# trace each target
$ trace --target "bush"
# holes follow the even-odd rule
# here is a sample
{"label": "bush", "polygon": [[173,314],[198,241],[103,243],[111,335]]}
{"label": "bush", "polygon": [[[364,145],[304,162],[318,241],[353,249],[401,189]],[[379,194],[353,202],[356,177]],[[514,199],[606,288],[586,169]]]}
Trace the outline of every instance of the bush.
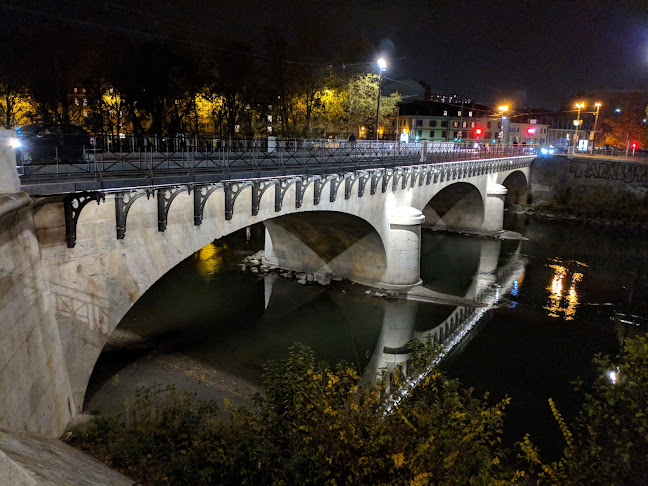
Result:
{"label": "bush", "polygon": [[[499,447],[505,408],[508,399],[490,406],[485,399],[478,399],[436,369],[430,371],[410,396],[399,404],[391,414],[386,414],[380,385],[364,384],[355,369],[342,363],[335,367],[316,361],[312,350],[296,344],[285,359],[265,366],[264,395],[255,397],[256,409],[227,407],[229,422],[216,420],[216,404],[196,402],[191,396],[178,394],[174,388],[139,390],[131,423],[96,418],[85,432],[75,432],[69,439],[73,444],[89,449],[133,478],[145,483],[180,484],[489,484],[504,475],[499,464],[503,454]],[[405,378],[397,372],[390,380],[397,385]]]}
{"label": "bush", "polygon": [[[567,427],[555,403],[549,398],[549,404],[565,438],[565,448],[561,459],[548,464],[542,461],[538,452],[528,436],[519,444],[522,454],[536,473],[537,479],[543,483],[549,480],[556,485],[615,484],[641,485],[648,484],[648,341],[645,335],[626,339],[621,355],[614,360],[609,357],[597,356],[594,361],[598,365],[599,376],[586,396],[583,408],[573,427]],[[577,383],[578,391],[583,383]]]}

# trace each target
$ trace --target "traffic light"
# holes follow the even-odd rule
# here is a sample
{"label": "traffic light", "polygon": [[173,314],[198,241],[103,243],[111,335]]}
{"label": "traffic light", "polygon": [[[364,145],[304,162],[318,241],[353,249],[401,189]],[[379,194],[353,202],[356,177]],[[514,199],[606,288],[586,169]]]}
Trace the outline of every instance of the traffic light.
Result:
{"label": "traffic light", "polygon": [[482,133],[482,129],[480,128],[476,128],[475,130],[475,134],[478,136],[480,136]]}
{"label": "traffic light", "polygon": [[534,135],[536,132],[536,128],[529,127],[528,129],[527,127],[527,134],[530,135]]}
{"label": "traffic light", "polygon": [[636,149],[637,143],[635,142],[632,143],[632,148],[635,149]]}

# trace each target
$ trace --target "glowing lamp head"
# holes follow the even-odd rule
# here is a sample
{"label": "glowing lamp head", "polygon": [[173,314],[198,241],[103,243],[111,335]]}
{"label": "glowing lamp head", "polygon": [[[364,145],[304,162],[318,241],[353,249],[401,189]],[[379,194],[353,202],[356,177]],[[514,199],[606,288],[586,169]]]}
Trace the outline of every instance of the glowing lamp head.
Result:
{"label": "glowing lamp head", "polygon": [[585,106],[584,102],[579,102],[581,103],[576,103],[575,107],[579,109],[581,109],[585,107]]}
{"label": "glowing lamp head", "polygon": [[595,108],[596,107],[598,108],[602,106],[602,103],[600,102],[596,102],[595,104]]}
{"label": "glowing lamp head", "polygon": [[387,66],[387,63],[385,59],[381,57],[377,61],[378,66],[380,69],[381,70],[385,70]]}
{"label": "glowing lamp head", "polygon": [[11,148],[16,149],[20,148],[22,145],[22,144],[18,138],[14,137],[13,137],[9,139],[8,144]]}
{"label": "glowing lamp head", "polygon": [[499,111],[504,112],[508,111],[509,107],[508,105],[500,105],[498,108]]}

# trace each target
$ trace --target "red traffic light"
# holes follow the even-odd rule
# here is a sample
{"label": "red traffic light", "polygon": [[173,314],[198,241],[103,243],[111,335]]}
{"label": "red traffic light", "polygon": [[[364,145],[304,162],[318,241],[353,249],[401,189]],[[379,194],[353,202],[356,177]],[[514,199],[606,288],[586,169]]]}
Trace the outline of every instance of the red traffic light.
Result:
{"label": "red traffic light", "polygon": [[527,128],[527,134],[532,135],[536,133],[536,130],[537,129],[529,127],[531,128]]}
{"label": "red traffic light", "polygon": [[476,128],[475,130],[475,134],[477,135],[481,135],[482,133],[482,129],[480,128]]}
{"label": "red traffic light", "polygon": [[632,148],[635,149],[637,145],[636,142],[633,142],[632,144]]}

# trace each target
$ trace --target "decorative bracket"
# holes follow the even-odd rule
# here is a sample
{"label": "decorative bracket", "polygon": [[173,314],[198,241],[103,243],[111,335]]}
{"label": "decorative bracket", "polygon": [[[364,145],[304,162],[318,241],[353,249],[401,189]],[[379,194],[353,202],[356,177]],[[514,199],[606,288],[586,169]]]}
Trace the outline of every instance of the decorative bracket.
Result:
{"label": "decorative bracket", "polygon": [[281,211],[284,197],[288,189],[292,184],[296,183],[298,179],[294,178],[295,179],[279,179],[275,180],[275,212]]}
{"label": "decorative bracket", "polygon": [[181,193],[186,190],[190,193],[191,191],[191,187],[176,186],[174,187],[166,187],[157,189],[158,226],[158,231],[163,232],[166,230],[170,206],[174,199]]}
{"label": "decorative bracket", "polygon": [[367,171],[363,171],[359,173],[358,178],[358,197],[362,197],[363,196],[365,187],[372,175],[367,172]]}
{"label": "decorative bracket", "polygon": [[376,193],[378,185],[380,178],[384,176],[384,170],[382,169],[376,169],[378,170],[373,170],[371,173],[371,179],[370,194],[373,195]]}
{"label": "decorative bracket", "polygon": [[390,180],[394,174],[394,170],[392,169],[386,169],[383,174],[382,183],[382,192],[385,193]]}
{"label": "decorative bracket", "polygon": [[336,174],[335,174],[330,177],[330,201],[331,203],[335,202],[337,194],[337,191],[343,179],[343,178]]}
{"label": "decorative bracket", "polygon": [[[321,175],[314,175],[312,176],[306,176],[297,178],[295,183],[296,185],[296,207],[299,208],[302,206],[305,193],[309,185],[313,182],[315,183],[315,189],[317,189],[317,185],[321,180]],[[320,203],[318,198],[315,204]]]}
{"label": "decorative bracket", "polygon": [[[223,187],[223,183],[211,183],[198,186],[199,185],[193,185],[194,199],[194,225],[198,226],[201,225],[203,218],[204,207],[209,196],[217,189]],[[227,205],[228,198],[226,196],[225,200]],[[228,219],[232,218],[227,218],[227,209],[226,211],[226,218]]]}
{"label": "decorative bracket", "polygon": [[432,167],[427,167],[426,170],[425,184],[428,185],[431,183],[433,177],[436,172],[436,169],[432,169]]}
{"label": "decorative bracket", "polygon": [[277,179],[272,179],[268,180],[257,180],[253,181],[252,188],[252,215],[254,216],[258,215],[260,206],[261,199],[266,190],[277,183]]}
{"label": "decorative bracket", "polygon": [[351,174],[346,174],[344,175],[345,187],[345,200],[346,200],[350,199],[353,185],[357,181],[359,177],[358,173],[353,173]]}
{"label": "decorative bracket", "polygon": [[124,239],[126,230],[127,215],[132,205],[136,200],[145,195],[149,198],[155,194],[153,189],[148,188],[145,190],[135,190],[119,192],[115,194],[116,229],[117,235],[117,239]]}
{"label": "decorative bracket", "polygon": [[[235,202],[239,194],[247,187],[253,185],[251,181],[239,182],[228,181],[224,182],[225,204],[225,216],[226,220],[231,220],[233,216],[233,211]],[[202,220],[202,210],[201,212],[201,222]]]}
{"label": "decorative bracket", "polygon": [[68,195],[64,199],[64,209],[66,232],[66,242],[68,248],[74,248],[76,243],[76,230],[78,219],[83,208],[91,201],[96,201],[98,205],[100,201],[105,201],[105,193],[94,192],[92,193],[84,193]]}
{"label": "decorative bracket", "polygon": [[392,192],[395,192],[398,186],[399,180],[403,179],[403,187],[404,189],[406,183],[405,180],[405,172],[403,169],[399,168],[393,170],[392,188]]}
{"label": "decorative bracket", "polygon": [[327,178],[322,179],[321,176],[320,178],[316,178],[314,182],[314,205],[319,205],[321,199],[321,195],[323,188],[327,181]]}

